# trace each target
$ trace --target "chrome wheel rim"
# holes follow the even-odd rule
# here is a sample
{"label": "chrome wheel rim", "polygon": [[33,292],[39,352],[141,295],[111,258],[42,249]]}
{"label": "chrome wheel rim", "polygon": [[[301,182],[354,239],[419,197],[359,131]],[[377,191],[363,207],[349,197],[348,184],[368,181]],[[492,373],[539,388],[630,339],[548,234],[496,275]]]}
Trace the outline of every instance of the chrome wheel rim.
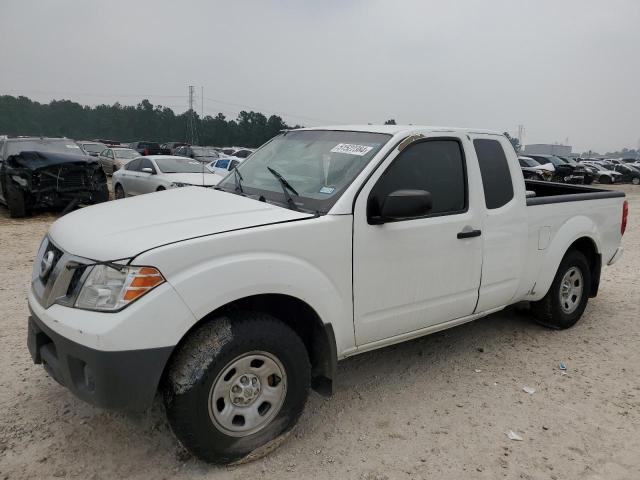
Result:
{"label": "chrome wheel rim", "polygon": [[231,436],[242,437],[254,434],[268,425],[281,409],[285,399],[287,390],[287,380],[285,370],[278,358],[268,352],[254,351],[235,358],[224,367],[213,382],[209,395],[209,414],[212,421],[223,433]]}
{"label": "chrome wheel rim", "polygon": [[578,307],[582,297],[584,284],[582,272],[578,267],[571,267],[564,275],[561,281],[559,294],[561,307],[564,313],[569,314],[573,313]]}

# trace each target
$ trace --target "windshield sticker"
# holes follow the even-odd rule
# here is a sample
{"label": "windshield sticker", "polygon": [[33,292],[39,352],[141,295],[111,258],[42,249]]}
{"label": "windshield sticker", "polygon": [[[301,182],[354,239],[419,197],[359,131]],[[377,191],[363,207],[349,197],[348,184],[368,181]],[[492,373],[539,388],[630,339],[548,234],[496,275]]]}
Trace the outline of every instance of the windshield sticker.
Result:
{"label": "windshield sticker", "polygon": [[329,187],[325,186],[320,189],[319,193],[326,194],[332,194],[335,190],[335,188],[333,187]]}
{"label": "windshield sticker", "polygon": [[330,152],[335,153],[341,153],[360,156],[364,156],[374,148],[370,146],[351,144],[340,143],[330,150]]}

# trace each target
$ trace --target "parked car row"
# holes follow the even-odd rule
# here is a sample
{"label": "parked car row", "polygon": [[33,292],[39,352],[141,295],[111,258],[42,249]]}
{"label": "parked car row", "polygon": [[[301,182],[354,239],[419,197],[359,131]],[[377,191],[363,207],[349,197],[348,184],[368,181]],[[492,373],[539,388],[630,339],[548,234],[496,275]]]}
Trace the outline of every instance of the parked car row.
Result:
{"label": "parked car row", "polygon": [[[254,150],[235,147],[227,150],[241,157],[231,156],[223,152],[223,148],[194,146],[175,142],[160,145],[154,142],[137,142],[125,144],[110,140],[90,140],[76,141],[66,138],[24,137],[3,136],[0,140],[0,203],[8,207],[11,217],[23,217],[35,210],[46,208],[70,210],[80,204],[89,204],[108,201],[107,175],[113,175],[114,195],[118,198],[185,186],[215,186]],[[171,149],[176,155],[167,155]]]}
{"label": "parked car row", "polygon": [[635,185],[640,185],[640,161],[633,159],[588,159],[564,157],[554,155],[532,154],[518,156],[519,162],[525,179],[577,184],[590,184],[594,181],[604,184],[625,183],[631,183]]}

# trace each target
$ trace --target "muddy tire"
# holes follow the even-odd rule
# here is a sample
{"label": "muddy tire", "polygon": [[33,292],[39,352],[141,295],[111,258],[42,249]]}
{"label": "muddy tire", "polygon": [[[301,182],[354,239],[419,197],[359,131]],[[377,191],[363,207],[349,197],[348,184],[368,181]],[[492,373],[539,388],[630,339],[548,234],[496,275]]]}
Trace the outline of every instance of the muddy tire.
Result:
{"label": "muddy tire", "polygon": [[222,464],[260,456],[277,447],[296,423],[303,410],[308,394],[310,382],[310,367],[308,355],[304,344],[295,332],[272,316],[257,312],[240,312],[231,317],[220,317],[204,324],[191,333],[173,356],[168,371],[164,388],[164,401],[170,425],[177,438],[192,454],[208,462]]}
{"label": "muddy tire", "polygon": [[16,188],[9,187],[7,190],[7,205],[11,218],[20,218],[24,217],[28,214],[28,210],[25,195],[22,191]]}
{"label": "muddy tire", "polygon": [[581,317],[586,307],[590,293],[591,274],[588,262],[584,255],[576,250],[570,250],[563,259],[559,267],[552,284],[546,295],[539,301],[531,303],[531,310],[537,322],[545,326],[556,329],[565,329],[574,325]]}

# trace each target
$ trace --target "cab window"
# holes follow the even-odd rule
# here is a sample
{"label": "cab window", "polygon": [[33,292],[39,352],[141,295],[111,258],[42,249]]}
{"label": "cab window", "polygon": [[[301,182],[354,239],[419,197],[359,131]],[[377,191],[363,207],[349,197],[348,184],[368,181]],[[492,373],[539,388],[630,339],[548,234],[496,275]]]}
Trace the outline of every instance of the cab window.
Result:
{"label": "cab window", "polygon": [[465,163],[461,143],[455,139],[436,139],[422,140],[405,148],[390,165],[375,185],[370,194],[367,208],[369,217],[380,215],[381,204],[384,198],[391,193],[398,190],[426,190],[432,195],[433,208],[428,216],[439,216],[460,213],[467,210],[467,184]]}

